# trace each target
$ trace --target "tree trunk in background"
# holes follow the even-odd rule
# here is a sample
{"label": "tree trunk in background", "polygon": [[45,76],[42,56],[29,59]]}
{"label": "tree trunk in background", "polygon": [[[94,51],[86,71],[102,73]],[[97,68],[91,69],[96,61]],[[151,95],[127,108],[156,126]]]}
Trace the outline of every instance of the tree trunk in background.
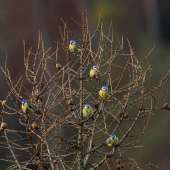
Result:
{"label": "tree trunk in background", "polygon": [[33,17],[34,18],[33,21],[34,23],[33,24],[35,28],[34,30],[35,30],[37,34],[33,34],[36,35],[37,35],[35,38],[35,41],[37,41],[37,36],[38,38],[38,31],[39,29],[41,33],[42,31],[43,41],[45,42],[45,46],[48,47],[50,47],[52,41],[50,40],[52,39],[49,39],[48,25],[47,21],[48,19],[48,10],[47,6],[48,2],[44,0],[40,1],[33,1],[33,12],[34,10]]}
{"label": "tree trunk in background", "polygon": [[143,0],[144,8],[145,11],[146,25],[148,33],[152,39],[157,40],[159,40],[161,37],[160,25],[159,22],[160,22],[159,17],[158,5],[156,0]]}

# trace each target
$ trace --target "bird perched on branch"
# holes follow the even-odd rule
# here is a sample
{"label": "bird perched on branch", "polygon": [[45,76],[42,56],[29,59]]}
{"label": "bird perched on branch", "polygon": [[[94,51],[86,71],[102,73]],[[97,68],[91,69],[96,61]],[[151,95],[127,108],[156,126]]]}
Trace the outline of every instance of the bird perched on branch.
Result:
{"label": "bird perched on branch", "polygon": [[111,94],[106,86],[102,86],[102,87],[99,92],[99,96],[102,98],[106,98],[105,99],[110,97]]}
{"label": "bird perched on branch", "polygon": [[83,51],[82,50],[82,48],[73,40],[71,40],[70,43],[69,47],[70,51],[75,53]]}
{"label": "bird perched on branch", "polygon": [[87,117],[93,114],[93,112],[94,112],[92,108],[89,104],[85,104],[84,108],[83,109],[83,117]]}
{"label": "bird perched on branch", "polygon": [[95,78],[99,76],[99,70],[97,66],[98,65],[93,65],[90,71],[90,77]]}
{"label": "bird perched on branch", "polygon": [[35,113],[42,114],[42,113],[37,110],[31,103],[28,103],[28,101],[24,99],[22,101],[22,106],[21,107],[22,111],[26,114],[31,114],[35,112]]}
{"label": "bird perched on branch", "polygon": [[110,148],[111,147],[112,147],[118,144],[119,142],[118,136],[117,138],[116,135],[114,133],[112,134],[111,135],[106,141],[106,142]]}

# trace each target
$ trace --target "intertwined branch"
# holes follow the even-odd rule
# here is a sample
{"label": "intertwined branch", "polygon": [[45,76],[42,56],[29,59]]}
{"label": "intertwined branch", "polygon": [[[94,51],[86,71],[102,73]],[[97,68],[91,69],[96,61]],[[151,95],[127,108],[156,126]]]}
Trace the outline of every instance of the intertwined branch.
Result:
{"label": "intertwined branch", "polygon": [[[106,36],[103,30],[103,25],[99,19],[95,32],[91,35],[89,28],[87,13],[82,12],[82,23],[79,23],[72,19],[74,23],[82,28],[82,40],[76,37],[68,27],[65,21],[62,20],[64,27],[60,29],[62,42],[56,42],[57,47],[55,52],[51,52],[50,49],[45,50],[42,34],[39,32],[39,37],[37,51],[34,53],[32,48],[27,51],[25,48],[25,41],[23,41],[24,49],[24,58],[25,74],[27,79],[31,85],[32,90],[28,90],[24,85],[22,76],[16,84],[12,81],[7,65],[7,59],[4,70],[1,66],[10,90],[5,100],[1,101],[3,106],[1,113],[1,139],[5,140],[0,142],[0,147],[10,151],[11,156],[4,159],[0,158],[1,161],[8,161],[9,165],[8,169],[29,169],[31,164],[40,169],[82,169],[96,169],[100,167],[104,169],[113,169],[113,167],[120,169],[125,166],[134,169],[150,169],[153,167],[160,169],[157,165],[149,163],[143,166],[138,166],[135,159],[124,156],[124,152],[130,152],[130,148],[143,146],[139,144],[144,134],[150,119],[156,110],[163,109],[160,105],[165,95],[165,89],[163,89],[162,97],[157,97],[160,90],[168,80],[169,72],[163,76],[157,85],[152,85],[152,69],[150,65],[144,65],[148,55],[140,62],[136,57],[128,39],[129,53],[124,53],[123,48],[123,38],[120,40],[113,30],[112,21]],[[22,99],[28,99],[43,115],[35,114],[23,114],[20,106]],[[10,129],[9,121],[3,117],[7,114],[10,116],[14,114],[18,116],[19,123],[23,126],[23,130],[18,130]],[[106,145],[106,139],[114,132],[119,138],[119,143],[114,150]],[[75,39],[83,50],[79,53],[71,53],[68,48],[70,39]],[[102,85],[106,85],[111,92],[111,97],[107,99],[103,99],[99,97],[99,91]],[[94,110],[93,114],[87,118],[84,118],[82,113],[83,107],[86,102],[90,104]],[[98,65],[100,72],[99,77],[95,78],[88,77],[92,65]],[[94,43],[93,38],[99,36],[99,41]],[[6,103],[12,102],[11,107]],[[61,65],[61,61],[66,63]],[[16,137],[11,138],[11,134]]]}

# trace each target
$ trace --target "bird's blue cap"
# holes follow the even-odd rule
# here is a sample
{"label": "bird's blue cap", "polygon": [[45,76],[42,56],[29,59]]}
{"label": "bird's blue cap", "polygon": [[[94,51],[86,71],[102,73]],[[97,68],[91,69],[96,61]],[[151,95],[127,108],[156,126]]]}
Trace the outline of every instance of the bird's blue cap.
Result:
{"label": "bird's blue cap", "polygon": [[92,67],[97,67],[97,65],[93,65]]}
{"label": "bird's blue cap", "polygon": [[72,45],[76,43],[74,40],[70,40],[70,45]]}
{"label": "bird's blue cap", "polygon": [[93,69],[94,68],[98,69],[97,65],[93,65],[92,68]]}
{"label": "bird's blue cap", "polygon": [[83,107],[87,107],[87,105],[90,109],[91,106],[88,104],[84,104],[86,105]]}
{"label": "bird's blue cap", "polygon": [[103,86],[102,85],[101,90],[107,90],[109,89],[105,86]]}
{"label": "bird's blue cap", "polygon": [[27,104],[29,102],[25,99],[23,99],[22,102],[22,104]]}
{"label": "bird's blue cap", "polygon": [[115,139],[117,138],[115,134],[113,133],[112,132],[111,136],[114,140]]}

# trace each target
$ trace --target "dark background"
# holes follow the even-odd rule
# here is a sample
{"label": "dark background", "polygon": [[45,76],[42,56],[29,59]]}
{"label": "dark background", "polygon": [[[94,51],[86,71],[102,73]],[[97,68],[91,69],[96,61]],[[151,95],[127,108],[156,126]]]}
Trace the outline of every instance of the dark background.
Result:
{"label": "dark background", "polygon": [[[59,26],[63,26],[61,19],[61,17],[66,21],[68,26],[78,38],[82,39],[82,29],[79,27],[69,18],[72,17],[79,22],[81,22],[82,7],[87,10],[88,13],[91,32],[94,32],[97,24],[100,12],[102,16],[101,20],[104,25],[104,30],[107,36],[108,27],[112,18],[114,31],[120,38],[123,34],[125,45],[127,45],[127,38],[128,38],[135,53],[135,56],[140,60],[146,56],[155,44],[155,47],[148,60],[151,65],[153,77],[153,83],[157,84],[161,76],[169,70],[170,56],[170,20],[170,2],[166,0],[159,1],[153,0],[143,0],[139,1],[133,0],[105,0],[69,1],[71,0],[57,1],[52,0],[48,1],[43,0],[39,1],[27,0],[4,1],[0,1],[0,65],[4,68],[6,53],[8,57],[8,67],[10,71],[12,80],[16,83],[22,75],[24,79],[24,61],[23,56],[24,56],[22,40],[24,39],[26,43],[26,47],[29,48],[33,45],[33,49],[37,49],[38,35],[38,30],[42,31],[46,51],[50,46],[54,51],[57,45],[51,40],[62,42],[59,30]],[[135,158],[139,165],[146,164],[150,162],[154,163],[163,169],[167,169],[170,165],[170,149],[169,145],[170,141],[169,133],[170,125],[170,111],[160,110],[162,111],[156,112],[156,116],[152,116],[149,125],[143,138],[140,144],[145,146],[141,148],[135,148],[130,150],[128,157]],[[9,90],[5,81],[2,71],[0,73],[0,100],[4,100],[7,95]],[[169,88],[169,81],[166,85],[166,98],[164,99],[162,104],[169,101],[169,96],[170,92]],[[9,129],[17,129],[16,118],[10,121]],[[23,83],[27,86],[28,80]],[[1,136],[4,132],[0,132]],[[62,62],[62,57],[59,61]],[[0,165],[3,163],[0,160]]]}

